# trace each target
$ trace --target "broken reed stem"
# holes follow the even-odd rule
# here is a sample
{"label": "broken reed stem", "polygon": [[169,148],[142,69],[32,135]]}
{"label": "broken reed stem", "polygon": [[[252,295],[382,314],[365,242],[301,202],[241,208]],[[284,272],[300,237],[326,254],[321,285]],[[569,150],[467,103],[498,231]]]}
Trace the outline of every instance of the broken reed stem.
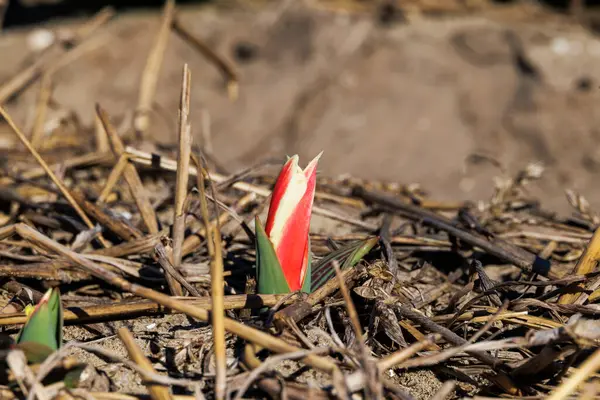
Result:
{"label": "broken reed stem", "polygon": [[227,89],[230,100],[236,100],[238,97],[239,87],[237,74],[234,67],[216,53],[200,39],[195,36],[183,25],[178,17],[173,18],[172,27],[175,33],[197,50],[212,63],[217,66],[226,81]]}
{"label": "broken reed stem", "polygon": [[369,191],[362,187],[353,188],[353,194],[369,203],[377,204],[387,211],[412,220],[418,220],[424,224],[446,232],[447,234],[467,243],[516,266],[527,273],[537,273],[551,279],[557,279],[557,274],[552,268],[550,261],[542,259],[536,255],[522,248],[498,238],[490,240],[482,236],[457,227],[444,217],[426,209],[410,204],[404,203],[394,197],[374,191]]}
{"label": "broken reed stem", "polygon": [[[187,255],[196,250],[201,243],[203,237],[209,237],[204,227],[197,232],[192,235],[189,235],[184,241],[182,250],[183,256]],[[241,198],[235,205],[235,209],[242,209],[255,200],[255,195],[252,193],[248,193]],[[226,223],[231,217],[231,213],[225,211],[211,222],[211,226],[214,230],[217,224],[222,225]],[[192,153],[192,159],[194,159],[194,155]],[[211,244],[209,244],[209,252],[210,248]]]}
{"label": "broken reed stem", "polygon": [[563,382],[546,400],[559,400],[566,399],[591,375],[597,372],[600,368],[600,349],[597,349],[579,368],[576,372]]}
{"label": "broken reed stem", "polygon": [[[401,316],[410,320],[420,325],[428,330],[439,334],[448,342],[456,346],[461,346],[468,342],[449,329],[438,324],[419,312],[405,305],[396,305],[395,309]],[[470,354],[484,363],[493,367],[497,367],[502,364],[501,360],[494,357],[485,351],[470,351],[469,354]]]}
{"label": "broken reed stem", "polygon": [[104,187],[97,199],[97,203],[100,204],[104,203],[110,195],[114,187],[122,176],[126,166],[128,165],[129,160],[127,154],[122,154],[118,159],[117,163],[115,164],[108,177]]}
{"label": "broken reed stem", "polygon": [[[146,191],[142,183],[138,172],[133,164],[127,163],[123,168],[123,175],[130,189],[131,193],[149,233],[157,233],[159,230],[155,212],[149,199]],[[96,109],[97,114],[101,121],[108,138],[115,157],[119,158],[125,153],[125,149],[120,137],[111,123],[107,114],[98,103]]]}
{"label": "broken reed stem", "polygon": [[[356,226],[369,231],[374,231],[378,229],[377,225],[368,223],[356,218],[349,217],[321,207],[313,205],[312,212],[315,214]],[[241,181],[232,184],[231,186],[236,189],[244,192],[256,194],[262,197],[267,197],[271,195],[271,192],[268,188]],[[127,152],[131,162],[147,166],[153,165],[152,154],[141,151],[131,147],[127,147]],[[169,171],[176,171],[176,162],[166,157],[160,157],[159,164],[160,168]],[[212,181],[219,183],[228,179],[228,178],[215,172],[211,172],[210,177]],[[197,176],[198,171],[194,168],[190,168],[190,175]],[[319,199],[323,197],[323,193],[315,192],[315,199]],[[325,199],[329,196],[324,196]]]}
{"label": "broken reed stem", "polygon": [[97,13],[89,20],[77,28],[76,34],[75,41],[80,41],[88,36],[94,32],[99,28],[110,20],[115,14],[115,9],[110,6],[106,6]]}
{"label": "broken reed stem", "polygon": [[[173,230],[173,266],[176,270],[181,265],[182,257],[182,249],[185,233],[185,223],[186,217],[184,209],[186,199],[189,176],[189,166],[192,142],[191,131],[191,125],[189,121],[191,80],[191,74],[187,64],[184,64],[179,110],[179,145],[177,159],[176,186],[175,191],[174,219]],[[169,277],[169,286],[172,286],[172,278]]]}
{"label": "broken reed stem", "polygon": [[[140,400],[146,397],[139,395],[133,395],[120,393],[108,392],[85,392],[90,395],[93,400]],[[193,395],[173,395],[170,397],[174,400],[196,400],[199,398]],[[80,397],[83,398],[83,396]]]}
{"label": "broken reed stem", "polygon": [[85,211],[100,224],[107,229],[114,233],[122,239],[126,241],[142,238],[142,233],[134,227],[106,213],[102,207],[91,202],[86,199],[83,193],[79,192],[78,190],[74,190],[72,195]]}
{"label": "broken reed stem", "polygon": [[95,137],[96,151],[101,153],[105,153],[110,151],[110,146],[108,141],[108,137],[104,129],[102,122],[97,114],[95,114],[94,119],[94,129]]}
{"label": "broken reed stem", "polygon": [[425,350],[442,337],[438,333],[424,337],[424,339],[414,343],[408,347],[402,349],[388,355],[378,361],[377,366],[380,373],[382,373],[400,364],[419,352]]}
{"label": "broken reed stem", "polygon": [[172,264],[173,255],[172,248],[169,246],[165,247],[162,243],[155,246],[155,251],[158,257],[158,261],[165,271],[165,277],[167,280],[173,296],[183,296],[182,287],[185,287],[188,291],[190,295],[196,296],[200,296],[200,295],[196,288],[186,281],[179,271],[174,268]]}
{"label": "broken reed stem", "polygon": [[143,74],[141,79],[138,103],[134,120],[134,128],[137,135],[143,136],[149,126],[151,108],[154,99],[160,71],[169,37],[170,29],[174,17],[175,7],[175,0],[166,0],[163,9],[161,24],[153,46],[149,54]]}
{"label": "broken reed stem", "polygon": [[[22,143],[33,156],[43,169],[52,181],[59,189],[63,195],[75,210],[86,225],[90,229],[94,228],[94,225],[83,210],[71,195],[69,191],[59,178],[54,173],[18,127],[16,125],[10,116],[4,108],[0,105],[0,114],[6,121]],[[104,247],[109,247],[109,243],[104,238],[102,234],[98,234],[97,238]]]}
{"label": "broken reed stem", "polygon": [[[170,296],[136,284],[132,284],[118,275],[105,269],[96,263],[83,257],[25,224],[19,223],[12,226],[8,229],[2,230],[0,240],[15,233],[30,242],[66,257],[92,275],[122,290],[158,303],[165,307],[178,311],[204,322],[210,321],[210,315],[208,310],[191,305],[175,299]],[[277,353],[282,353],[300,351],[298,347],[289,344],[283,340],[224,316],[224,329],[242,338],[259,346]],[[332,360],[314,355],[310,355],[301,360],[306,364],[327,373],[333,373],[340,370]]]}
{"label": "broken reed stem", "polygon": [[[141,369],[152,373],[156,373],[150,362],[136,343],[134,338],[130,331],[125,327],[123,327],[118,330],[118,335],[125,347],[130,357]],[[169,391],[169,388],[165,386],[157,384],[153,384],[146,382],[146,386],[152,400],[171,400],[172,398]]]}
{"label": "broken reed stem", "polygon": [[48,106],[52,92],[52,88],[51,73],[45,73],[42,79],[38,99],[36,105],[36,114],[31,136],[31,146],[37,149],[39,146],[44,134],[44,127]]}
{"label": "broken reed stem", "polygon": [[[590,240],[584,252],[578,261],[571,274],[572,275],[584,275],[591,272],[595,269],[599,259],[600,259],[600,228],[598,228]],[[566,293],[559,297],[558,304],[574,304],[581,295],[581,293]],[[576,286],[582,289],[585,287],[585,283],[581,283]]]}
{"label": "broken reed stem", "polygon": [[[225,284],[224,277],[223,252],[219,219],[217,217],[213,231],[212,229],[215,248],[215,254],[211,264],[211,283],[212,309],[213,337],[216,360],[216,375],[215,394],[217,399],[221,400],[226,398],[227,392],[227,372],[226,349],[225,331],[223,319],[225,311],[224,308],[224,288]],[[214,208],[218,214],[217,197],[213,182],[209,179],[209,183],[211,187],[212,195],[215,201]]]}
{"label": "broken reed stem", "polygon": [[211,288],[212,310],[213,338],[216,363],[216,373],[215,394],[217,399],[224,399],[226,394],[226,349],[224,320],[224,304],[223,300],[224,292],[223,263],[221,237],[218,220],[213,226],[210,220],[206,195],[205,190],[205,184],[201,157],[191,154],[192,160],[196,166],[198,172],[197,177],[197,185],[200,192],[200,206],[206,234],[208,250],[211,257]]}
{"label": "broken reed stem", "polygon": [[[158,303],[146,300],[128,301],[104,305],[77,307],[72,311],[68,306],[64,310],[64,321],[72,325],[76,325],[102,321],[116,320],[133,318],[142,315],[171,314],[175,312],[162,306]],[[273,306],[283,299],[286,295],[229,295],[223,297],[225,310],[256,309]],[[0,314],[0,326],[25,324],[27,317],[23,311],[19,313]],[[175,298],[179,301],[204,309],[210,310],[212,306],[212,298],[208,297],[189,297]],[[292,299],[285,303],[291,303]]]}
{"label": "broken reed stem", "polygon": [[370,358],[370,352],[365,343],[358,313],[354,304],[337,260],[333,260],[332,264],[335,270],[340,289],[355,335],[360,350],[362,366],[367,377],[366,394],[368,398],[378,399],[382,398],[382,387],[379,381],[379,375]]}
{"label": "broken reed stem", "polygon": [[227,374],[226,351],[225,329],[224,322],[224,287],[222,247],[220,233],[217,224],[217,228],[212,230],[215,247],[215,253],[211,263],[211,288],[212,310],[213,337],[216,362],[216,372],[215,397],[220,400],[224,399],[226,395]]}

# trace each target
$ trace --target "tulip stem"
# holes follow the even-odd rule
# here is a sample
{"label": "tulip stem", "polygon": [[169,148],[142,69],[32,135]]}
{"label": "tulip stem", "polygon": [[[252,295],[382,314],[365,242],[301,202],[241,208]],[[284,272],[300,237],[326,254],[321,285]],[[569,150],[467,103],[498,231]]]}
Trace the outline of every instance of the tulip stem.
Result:
{"label": "tulip stem", "polygon": [[156,91],[159,76],[170,34],[171,27],[175,14],[175,0],[166,0],[163,7],[161,23],[153,46],[148,56],[141,80],[136,115],[133,122],[134,128],[137,135],[143,136],[150,125],[150,114]]}

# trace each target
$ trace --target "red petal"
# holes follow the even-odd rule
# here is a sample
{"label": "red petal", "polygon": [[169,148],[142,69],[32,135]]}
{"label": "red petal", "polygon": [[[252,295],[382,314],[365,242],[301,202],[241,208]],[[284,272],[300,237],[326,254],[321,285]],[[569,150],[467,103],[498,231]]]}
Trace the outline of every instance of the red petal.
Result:
{"label": "red petal", "polygon": [[296,154],[286,162],[282,168],[277,179],[272,193],[271,198],[267,220],[265,228],[265,231],[269,237],[274,223],[276,213],[280,203],[280,201],[284,194],[288,186],[294,171],[295,165],[297,165],[298,156]]}
{"label": "red petal", "polygon": [[308,260],[308,239],[310,224],[310,220],[316,184],[316,167],[317,157],[307,168],[309,173],[306,191],[292,214],[286,223],[281,240],[276,249],[276,252],[291,291],[293,291],[301,289],[304,278],[301,273],[306,270],[304,265]]}
{"label": "red petal", "polygon": [[314,175],[316,174],[317,165],[320,158],[323,152],[321,152],[311,161],[303,171],[306,178],[309,179]]}

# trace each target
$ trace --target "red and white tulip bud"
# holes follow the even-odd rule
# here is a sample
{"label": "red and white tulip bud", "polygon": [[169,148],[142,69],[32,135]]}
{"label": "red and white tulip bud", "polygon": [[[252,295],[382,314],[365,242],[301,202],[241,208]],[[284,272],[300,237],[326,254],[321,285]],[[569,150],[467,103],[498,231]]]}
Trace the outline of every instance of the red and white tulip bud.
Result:
{"label": "red and white tulip bud", "polygon": [[257,219],[257,256],[258,288],[260,293],[280,293],[299,290],[310,291],[310,255],[309,232],[312,207],[315,193],[317,164],[321,153],[308,164],[304,170],[298,166],[298,155],[291,157],[283,167],[277,179],[272,195],[266,226],[264,230]]}

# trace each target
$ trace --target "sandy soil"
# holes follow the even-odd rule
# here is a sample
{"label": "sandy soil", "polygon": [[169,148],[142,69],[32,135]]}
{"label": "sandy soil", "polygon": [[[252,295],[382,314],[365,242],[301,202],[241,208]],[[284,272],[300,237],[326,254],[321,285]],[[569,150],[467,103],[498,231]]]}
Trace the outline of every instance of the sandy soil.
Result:
{"label": "sandy soil", "polygon": [[[596,184],[600,154],[597,138],[600,68],[600,40],[571,21],[537,10],[498,9],[466,15],[412,18],[410,22],[381,26],[371,14],[357,15],[301,7],[276,5],[260,9],[194,8],[182,12],[184,24],[237,67],[240,77],[240,99],[233,103],[228,100],[219,71],[176,35],[171,36],[160,78],[150,135],[165,144],[174,142],[182,63],[189,63],[193,73],[192,114],[195,133],[199,136],[203,116],[209,116],[214,153],[231,171],[270,156],[297,153],[305,159],[324,149],[320,173],[330,176],[347,173],[366,178],[420,183],[439,199],[478,199],[490,195],[490,179],[503,173],[488,162],[470,163],[473,154],[493,157],[511,174],[530,162],[542,162],[548,171],[536,190],[553,209],[566,209],[563,188],[577,189],[595,205],[600,204],[600,188]],[[100,102],[116,120],[131,116],[137,101],[140,76],[160,20],[157,14],[121,15],[106,28],[111,39],[105,45],[59,70],[54,77],[54,97],[59,104],[76,112],[84,124],[92,124],[94,102]],[[5,82],[32,59],[27,45],[30,31],[12,31],[0,36],[0,82]],[[29,126],[37,90],[36,83],[8,105],[20,125]],[[516,48],[506,36],[512,34],[523,47],[523,55],[538,72],[537,80],[518,69]],[[239,46],[252,46],[252,56],[239,59]]]}

